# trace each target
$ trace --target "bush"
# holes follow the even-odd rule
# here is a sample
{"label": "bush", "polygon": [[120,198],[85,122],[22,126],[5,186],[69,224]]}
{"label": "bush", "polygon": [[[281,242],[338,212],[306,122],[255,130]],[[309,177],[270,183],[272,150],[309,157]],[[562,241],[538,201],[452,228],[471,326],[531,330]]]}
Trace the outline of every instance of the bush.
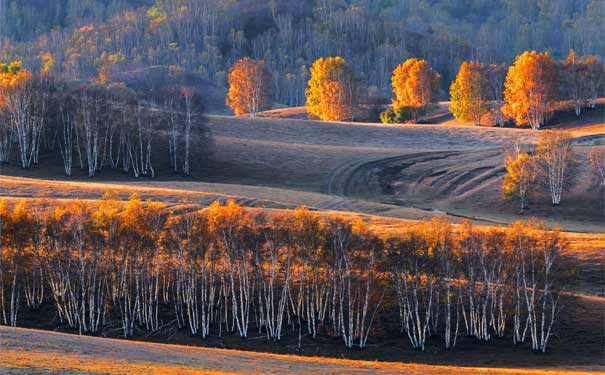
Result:
{"label": "bush", "polygon": [[419,116],[423,115],[425,111],[421,108],[409,106],[405,106],[400,108],[396,111],[390,109],[383,111],[380,115],[381,123],[398,124],[413,122],[416,122]]}
{"label": "bush", "polygon": [[393,110],[389,109],[380,113],[380,119],[382,123],[387,123],[389,124],[396,123],[395,118],[395,114]]}

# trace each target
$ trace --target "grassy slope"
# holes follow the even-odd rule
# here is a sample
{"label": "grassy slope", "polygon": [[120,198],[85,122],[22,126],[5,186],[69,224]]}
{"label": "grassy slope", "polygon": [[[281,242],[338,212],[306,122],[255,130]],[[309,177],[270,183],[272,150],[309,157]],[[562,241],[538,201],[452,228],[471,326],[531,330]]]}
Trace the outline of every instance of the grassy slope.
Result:
{"label": "grassy slope", "polygon": [[528,369],[522,368],[494,369],[448,366],[435,366],[419,364],[403,364],[342,360],[317,357],[310,358],[205,348],[194,348],[183,346],[133,342],[87,337],[78,337],[64,334],[14,328],[0,327],[0,344],[3,349],[0,359],[0,371],[16,374],[44,373],[59,372],[66,374],[85,372],[95,374],[164,374],[168,373],[193,374],[309,374],[451,374],[595,374],[604,367],[573,365],[573,369]]}
{"label": "grassy slope", "polygon": [[[13,200],[22,198],[35,200],[42,205],[53,199],[68,200],[79,198],[95,202],[105,191],[114,190],[124,199],[135,192],[147,198],[165,202],[171,207],[204,206],[217,199],[223,200],[231,198],[256,210],[270,211],[304,205],[309,206],[325,215],[337,214],[364,218],[376,231],[386,234],[396,231],[410,221],[432,216],[431,206],[426,210],[382,202],[382,196],[355,195],[340,196],[344,184],[362,164],[402,155],[465,150],[446,170],[454,175],[465,168],[475,153],[493,152],[520,133],[528,143],[533,140],[533,134],[524,130],[473,128],[461,126],[387,126],[372,124],[329,124],[312,121],[275,119],[239,119],[221,116],[210,116],[210,127],[216,139],[215,153],[198,177],[186,179],[164,172],[155,180],[135,180],[116,173],[100,175],[94,182],[79,176],[67,182],[60,174],[60,166],[25,172],[5,165],[0,174],[39,177],[35,178],[0,176],[0,195]],[[150,350],[150,344],[120,343],[124,350],[94,358],[94,366],[90,367],[89,357],[97,352],[91,349],[100,342],[96,339],[42,334],[17,329],[13,334],[4,328],[0,333],[2,348],[1,366],[21,369],[11,371],[15,373],[50,373],[60,368],[74,373],[79,371],[116,374],[129,373],[205,373],[216,370],[239,373],[301,372],[309,368],[319,368],[318,360],[236,352],[227,352],[233,356],[212,366],[207,363],[221,359],[216,352],[199,349],[170,348],[170,359],[165,355],[167,348]],[[584,334],[577,329],[591,331],[603,321],[598,311],[603,311],[604,300],[594,295],[603,295],[602,281],[603,253],[605,234],[583,233],[565,233],[573,246],[569,258],[578,259],[578,276],[569,289],[576,299],[562,328],[575,339]],[[352,373],[354,369],[362,373],[460,373],[463,369],[456,367],[443,368],[421,365],[377,365],[379,369],[357,362],[343,362],[321,359],[322,367],[328,373]],[[469,208],[469,216],[477,216],[477,223],[487,225],[519,219],[517,215],[495,216],[486,210],[463,205],[451,208],[462,212]],[[571,368],[574,356],[595,351],[600,345],[596,335],[596,342],[569,352],[565,368]],[[552,224],[563,222],[568,229],[599,232],[599,226],[588,223],[568,223],[558,220]],[[410,198],[443,204],[459,204],[458,200],[437,199],[429,200],[418,189]],[[528,357],[523,363],[524,354],[518,353],[519,357],[511,358],[517,366],[534,367],[537,359]],[[257,366],[247,364],[244,368],[224,367],[246,356],[252,357]],[[494,191],[475,189],[471,200],[489,199]],[[566,353],[565,347],[583,344],[574,340],[558,342],[560,356]],[[488,357],[471,361],[486,366],[502,360]],[[445,182],[442,186],[447,190],[460,188],[453,178]],[[520,370],[489,369],[490,373],[524,373]],[[590,133],[605,133],[605,127],[598,125]],[[146,353],[139,358],[123,357],[137,352]],[[191,349],[195,354],[193,360],[183,358]],[[464,356],[478,356],[473,352],[465,352]],[[444,356],[435,363],[447,363]],[[591,359],[581,363],[599,363]],[[584,321],[582,316],[589,316],[592,320]],[[48,354],[56,349],[60,355]],[[485,368],[475,373],[487,373]],[[52,340],[63,340],[63,345]]]}

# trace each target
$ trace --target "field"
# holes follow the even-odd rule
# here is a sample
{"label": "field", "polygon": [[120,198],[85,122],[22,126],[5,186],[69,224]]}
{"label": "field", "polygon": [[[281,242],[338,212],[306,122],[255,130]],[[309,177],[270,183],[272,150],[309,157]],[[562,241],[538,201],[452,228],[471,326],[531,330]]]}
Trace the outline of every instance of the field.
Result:
{"label": "field", "polygon": [[[208,115],[208,124],[213,136],[212,154],[190,178],[172,176],[165,165],[158,165],[158,178],[136,180],[116,172],[101,174],[91,181],[81,174],[68,179],[61,177],[61,165],[37,167],[27,173],[9,165],[0,166],[0,196],[12,200],[26,199],[43,206],[54,200],[82,199],[94,203],[105,192],[114,190],[123,200],[135,192],[144,198],[164,202],[171,208],[208,206],[212,201],[232,199],[252,210],[270,213],[303,205],[324,215],[337,214],[362,218],[379,233],[388,234],[409,223],[437,215],[447,215],[454,223],[465,217],[480,225],[497,226],[536,216],[550,227],[560,227],[570,242],[570,250],[563,260],[576,271],[562,299],[565,305],[551,351],[543,356],[532,353],[526,348],[513,348],[509,341],[482,346],[466,340],[453,353],[443,350],[436,340],[430,342],[426,353],[417,353],[407,346],[405,338],[395,334],[386,341],[363,350],[347,350],[334,340],[305,341],[302,351],[292,342],[281,349],[261,339],[243,341],[233,337],[202,342],[183,333],[170,337],[170,343],[238,349],[242,351],[128,342],[19,329],[0,328],[0,372],[45,374],[53,372],[115,374],[207,373],[228,374],[260,373],[393,374],[450,374],[462,373],[518,374],[547,373],[595,373],[605,369],[602,353],[605,294],[602,270],[605,264],[605,236],[599,198],[585,162],[589,146],[603,144],[605,124],[590,117],[589,123],[566,123],[560,126],[578,137],[574,149],[581,165],[560,207],[553,209],[544,193],[534,194],[526,216],[518,215],[516,203],[501,199],[503,149],[519,136],[524,143],[535,143],[535,133],[524,129],[470,127],[462,125],[382,125],[366,123],[324,123],[287,117],[292,114],[274,113],[272,118],[237,118],[219,115]],[[49,320],[39,319],[30,328],[51,329]],[[344,358],[348,360],[298,357],[290,354]],[[160,337],[156,338],[139,335],[136,339],[144,341],[167,341]],[[284,355],[251,353],[247,351],[278,352]]]}
{"label": "field", "polygon": [[78,374],[82,373],[119,375],[136,374],[155,375],[171,373],[188,375],[199,374],[233,375],[238,374],[281,374],[286,372],[290,374],[398,374],[489,374],[498,375],[517,374],[521,375],[546,374],[598,374],[598,369],[580,365],[576,366],[572,369],[523,369],[514,367],[506,369],[489,369],[473,367],[437,366],[418,364],[401,364],[365,361],[354,361],[323,358],[313,358],[255,353],[241,351],[187,347],[183,346],[142,343],[86,337],[76,337],[64,334],[0,327],[0,344],[3,348],[0,362],[2,373],[13,374],[46,374],[57,372],[64,374]]}

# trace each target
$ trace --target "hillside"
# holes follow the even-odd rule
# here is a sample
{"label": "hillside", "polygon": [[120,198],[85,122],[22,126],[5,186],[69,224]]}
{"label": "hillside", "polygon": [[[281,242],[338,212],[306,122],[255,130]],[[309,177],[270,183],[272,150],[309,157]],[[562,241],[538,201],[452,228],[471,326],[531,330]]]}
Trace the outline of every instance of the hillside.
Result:
{"label": "hillside", "polygon": [[[465,216],[486,227],[526,218],[516,214],[514,204],[495,199],[499,182],[498,164],[502,161],[501,149],[519,135],[527,142],[534,142],[535,134],[527,130],[457,126],[326,123],[305,120],[208,116],[208,126],[213,134],[214,152],[201,171],[189,178],[171,175],[167,166],[160,168],[157,179],[135,179],[116,171],[101,174],[90,180],[81,175],[68,179],[61,176],[61,166],[37,167],[25,172],[11,166],[1,166],[0,195],[11,203],[24,199],[35,207],[81,199],[95,206],[104,192],[115,192],[123,201],[136,192],[143,198],[166,203],[172,211],[205,207],[214,201],[232,199],[255,212],[271,215],[303,205],[325,217],[335,215],[363,219],[371,229],[383,236],[395,233],[417,220],[447,214],[455,223]],[[412,350],[404,337],[388,326],[381,329],[392,334],[362,350],[345,349],[338,338],[304,339],[300,350],[296,334],[285,335],[281,344],[270,344],[263,336],[243,340],[233,336],[211,337],[204,341],[183,331],[161,330],[156,336],[137,331],[133,338],[147,343],[115,341],[25,330],[0,329],[2,351],[1,366],[16,374],[54,371],[121,374],[134,372],[156,374],[174,371],[183,373],[210,372],[234,374],[308,371],[317,367],[317,373],[408,373],[420,374],[469,372],[503,374],[561,373],[573,371],[601,371],[603,365],[599,350],[603,339],[601,329],[604,290],[602,279],[604,237],[597,213],[589,210],[598,207],[597,198],[581,183],[569,194],[569,202],[589,202],[570,214],[564,204],[558,217],[546,212],[548,197],[537,196],[530,212],[546,220],[549,226],[562,226],[571,249],[561,260],[575,274],[560,298],[565,307],[556,326],[557,334],[547,355],[539,356],[529,350],[512,346],[509,340],[498,339],[487,345],[479,345],[472,339],[462,339],[455,351],[444,351],[437,337],[429,340],[426,352]],[[50,312],[44,309],[38,312],[23,312],[27,328],[56,329]],[[363,360],[404,361],[418,364],[376,363],[254,354],[249,351]],[[231,349],[235,351],[155,345],[149,341]],[[586,154],[586,144],[597,143],[599,138],[592,136],[574,146],[579,155]],[[106,337],[119,338],[119,331],[109,329]],[[584,168],[577,181],[587,180],[588,171]],[[579,218],[588,212],[595,218]],[[602,129],[598,126],[589,133],[599,133]]]}
{"label": "hillside", "polygon": [[484,374],[503,375],[572,374],[583,375],[596,374],[603,370],[604,366],[576,365],[552,369],[515,367],[494,369],[448,366],[435,366],[411,363],[407,364],[330,359],[321,357],[311,358],[215,349],[103,339],[15,328],[0,327],[0,345],[2,352],[0,359],[0,372],[17,375],[37,373],[44,374],[49,373],[76,374],[80,373],[97,374],[125,375],[135,373],[143,375],[157,375],[171,373],[190,375],[197,374],[229,375],[260,374],[278,374],[287,372],[289,374],[354,374],[358,375],[371,374],[415,374],[419,375],[456,374]]}
{"label": "hillside", "polygon": [[[123,0],[119,1],[25,0],[1,0],[0,5],[0,55],[3,60],[22,59],[30,70],[41,68],[40,53],[50,53],[54,58],[53,74],[61,78],[80,79],[96,78],[102,70],[108,69],[110,77],[116,78],[116,72],[157,66],[176,67],[207,80],[220,87],[226,87],[228,71],[240,57],[249,56],[266,61],[274,77],[274,102],[292,106],[305,104],[304,92],[312,62],[320,56],[341,56],[351,63],[366,86],[364,97],[374,99],[389,98],[391,71],[404,59],[412,56],[426,59],[442,76],[440,97],[447,100],[449,87],[462,61],[474,59],[497,64],[508,64],[523,50],[550,51],[556,59],[563,59],[571,47],[581,56],[601,53],[605,48],[600,32],[605,10],[601,0],[565,1],[499,1],[491,0],[465,1],[426,0],[414,2],[355,0],[303,1],[281,0],[269,2],[254,0],[237,1],[219,0]],[[109,56],[122,58],[110,61]]]}
{"label": "hillside", "polygon": [[581,375],[605,373],[605,97],[605,0],[0,0],[0,374],[130,375],[407,374]]}
{"label": "hillside", "polygon": [[[526,143],[535,142],[535,133],[525,129],[430,125],[387,125],[363,123],[325,123],[307,120],[272,118],[243,118],[209,115],[206,122],[213,139],[212,152],[206,159],[198,160],[200,167],[190,178],[172,174],[166,159],[158,156],[155,162],[156,179],[133,179],[132,175],[110,170],[97,175],[94,181],[180,189],[210,193],[210,198],[218,193],[243,197],[254,204],[285,207],[305,206],[413,219],[431,216],[435,210],[446,212],[454,216],[469,217],[487,224],[508,223],[521,219],[514,202],[506,202],[501,197],[500,188],[502,176],[503,149],[519,136]],[[605,133],[605,123],[594,122],[592,117],[587,117],[588,124],[581,123],[567,128],[571,133],[581,135],[575,147],[579,166],[573,185],[559,209],[554,212],[542,190],[536,192],[527,216],[536,216],[547,221],[549,225],[576,231],[594,231],[601,227],[599,195],[592,188],[592,172],[585,158],[589,150]],[[62,164],[44,157],[42,166],[25,172],[14,165],[0,165],[0,174],[54,180],[64,180]],[[28,187],[29,181],[6,185],[2,194],[16,196],[46,196],[95,198],[103,194],[98,188],[91,194],[77,188],[46,193]],[[74,176],[65,180],[93,186],[82,171],[74,168]],[[156,155],[167,153],[166,143],[159,143]]]}

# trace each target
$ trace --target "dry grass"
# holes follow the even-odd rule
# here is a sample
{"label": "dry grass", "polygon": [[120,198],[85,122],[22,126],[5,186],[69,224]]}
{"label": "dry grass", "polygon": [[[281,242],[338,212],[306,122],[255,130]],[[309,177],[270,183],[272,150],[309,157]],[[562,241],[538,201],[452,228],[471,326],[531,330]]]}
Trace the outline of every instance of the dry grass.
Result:
{"label": "dry grass", "polygon": [[0,327],[0,341],[2,348],[2,355],[0,359],[0,370],[9,371],[16,374],[26,374],[46,371],[65,373],[81,372],[118,375],[127,374],[218,374],[346,374],[478,374],[596,374],[603,369],[597,366],[590,368],[583,367],[547,369],[457,367],[342,360],[317,357],[313,358],[226,350],[188,347],[184,346],[134,342],[77,336],[24,329]]}
{"label": "dry grass", "polygon": [[[366,220],[371,228],[383,235],[393,234],[414,221],[438,214],[437,209],[475,218],[474,222],[486,226],[497,225],[520,219],[511,206],[495,200],[498,182],[495,177],[485,178],[501,158],[498,149],[520,134],[526,142],[533,142],[536,136],[530,131],[518,129],[481,128],[462,126],[325,123],[309,120],[209,116],[209,126],[215,137],[214,154],[196,178],[186,179],[165,173],[155,180],[136,180],[114,173],[101,174],[92,182],[81,177],[68,180],[62,177],[60,164],[25,172],[12,167],[0,166],[0,196],[11,200],[26,199],[43,206],[56,199],[65,202],[77,198],[95,204],[104,192],[114,191],[124,200],[135,192],[148,199],[165,202],[171,208],[208,206],[212,201],[232,199],[254,211],[269,213],[304,205],[324,215],[339,215]],[[595,373],[603,367],[569,367],[558,369],[506,369],[432,366],[417,364],[397,364],[286,356],[149,344],[76,337],[35,331],[0,328],[0,373],[71,373],[86,372],[110,374],[198,374],[290,373],[345,374],[448,374],[471,373],[509,374],[576,373]],[[582,313],[594,320],[589,326],[602,331],[602,318],[596,313],[604,304],[602,270],[604,266],[605,235],[599,222],[571,219],[538,210],[536,214],[548,219],[550,225],[562,225],[570,242],[569,258],[577,260],[577,276],[569,291],[578,298],[578,313],[567,318],[564,329],[573,329]],[[360,191],[359,187],[375,186],[370,169],[359,175],[360,167],[376,160],[383,168],[385,158],[429,152],[433,155],[459,149],[460,155],[431,164],[416,163],[405,168],[393,169],[399,180],[416,185],[399,185],[400,192],[396,199],[381,192]],[[605,129],[598,123],[568,127],[578,135],[605,133]],[[596,205],[591,201],[581,202],[588,187],[581,186],[574,191],[577,201],[592,208]],[[425,177],[441,168],[448,177],[438,181],[430,181]],[[351,196],[341,196],[347,182],[352,183]],[[585,349],[579,348],[569,356],[579,355]],[[430,183],[417,182],[422,175]],[[587,181],[586,170],[579,180]]]}

